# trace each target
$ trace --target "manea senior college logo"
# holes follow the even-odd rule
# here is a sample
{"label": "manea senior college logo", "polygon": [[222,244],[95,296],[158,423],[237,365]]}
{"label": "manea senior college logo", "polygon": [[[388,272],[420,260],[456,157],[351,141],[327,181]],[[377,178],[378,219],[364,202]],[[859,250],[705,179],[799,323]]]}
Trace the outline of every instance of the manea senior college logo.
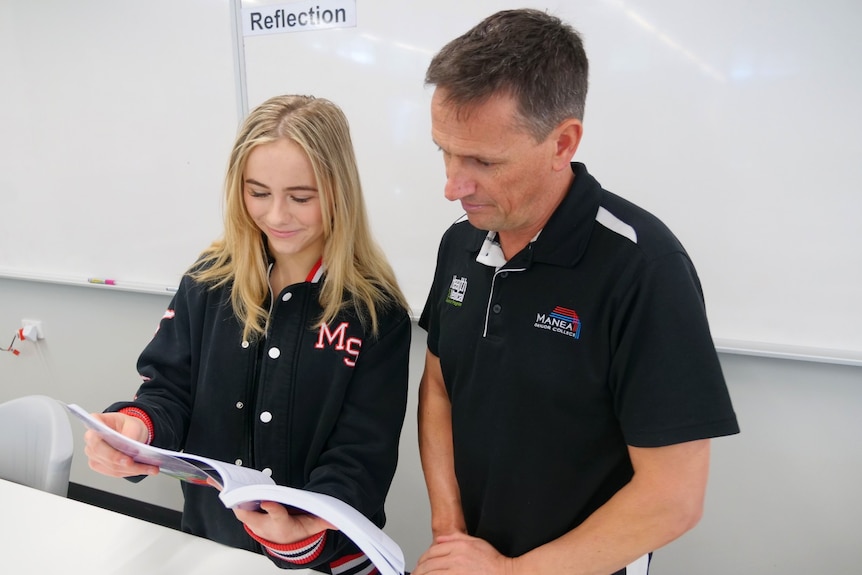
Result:
{"label": "manea senior college logo", "polygon": [[534,325],[535,328],[547,330],[567,336],[575,339],[579,339],[581,327],[581,323],[577,313],[573,310],[559,306],[556,306],[549,314],[537,313],[536,321]]}

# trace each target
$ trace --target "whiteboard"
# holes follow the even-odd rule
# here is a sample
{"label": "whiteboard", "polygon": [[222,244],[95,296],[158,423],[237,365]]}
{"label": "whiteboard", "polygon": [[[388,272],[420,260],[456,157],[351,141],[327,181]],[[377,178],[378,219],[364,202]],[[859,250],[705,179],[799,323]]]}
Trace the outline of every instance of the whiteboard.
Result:
{"label": "whiteboard", "polygon": [[[529,5],[561,15],[583,34],[592,69],[583,140],[576,155],[606,188],[650,210],[668,224],[688,249],[702,280],[711,327],[720,349],[862,361],[862,232],[859,227],[862,136],[862,69],[854,63],[862,51],[862,36],[854,29],[862,19],[862,4],[851,0],[730,0],[718,2],[591,0],[558,0],[554,2],[355,0],[355,26],[238,37],[230,10],[281,5],[307,10],[310,5],[261,0],[120,3],[94,0],[0,2],[0,58],[4,78],[16,78],[0,91],[0,270],[56,276],[114,274],[144,282],[169,283],[220,230],[221,180],[238,118],[272,94],[307,93],[330,98],[346,111],[351,127],[374,233],[392,262],[417,316],[430,286],[440,235],[462,212],[443,198],[444,169],[430,135],[430,90],[423,86],[424,72],[434,52],[495,10]],[[335,0],[312,2],[323,9]]]}
{"label": "whiteboard", "polygon": [[[582,33],[591,65],[591,81],[586,110],[584,140],[574,159],[584,162],[604,187],[649,209],[671,227],[689,251],[701,277],[714,338],[726,347],[783,350],[814,347],[829,355],[862,357],[862,225],[862,200],[857,190],[862,179],[862,112],[862,69],[853,62],[862,52],[862,37],[855,28],[862,19],[862,4],[851,1],[730,0],[721,2],[582,0],[525,3],[561,16]],[[430,138],[429,90],[423,87],[424,71],[438,48],[494,11],[526,4],[501,0],[412,2],[356,1],[356,27],[244,37],[245,78],[249,107],[276,93],[295,92],[326,96],[341,105],[349,118],[374,231],[390,257],[414,310],[422,307],[431,280],[440,233],[462,213],[443,198],[443,162]],[[243,9],[285,3],[245,1]]]}
{"label": "whiteboard", "polygon": [[222,180],[241,111],[231,4],[228,0],[150,0],[134,2],[105,0],[1,0],[0,9],[0,273],[9,276],[85,281],[92,277],[117,279],[118,285],[176,286],[184,270],[221,231]]}

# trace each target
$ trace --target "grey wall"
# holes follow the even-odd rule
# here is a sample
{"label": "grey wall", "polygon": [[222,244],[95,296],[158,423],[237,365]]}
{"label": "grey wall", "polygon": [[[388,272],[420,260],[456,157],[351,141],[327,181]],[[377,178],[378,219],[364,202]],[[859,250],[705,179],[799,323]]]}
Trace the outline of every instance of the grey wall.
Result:
{"label": "grey wall", "polygon": [[[654,575],[727,574],[789,575],[830,572],[855,572],[861,559],[857,521],[862,511],[862,417],[862,368],[848,366],[723,354],[722,361],[742,429],[741,435],[715,440],[706,514],[698,527],[655,555]],[[134,366],[137,355],[151,336],[169,300],[164,296],[0,278],[0,345],[6,346],[24,318],[42,320],[46,339],[37,345],[19,342],[20,356],[0,352],[0,401],[35,393],[44,394],[97,411],[114,400],[130,397],[139,382]],[[402,455],[388,505],[389,522],[386,530],[402,547],[411,567],[430,541],[429,512],[416,446],[416,392],[424,354],[424,333],[416,327],[411,355],[411,395],[402,441]],[[98,475],[87,468],[79,426],[75,424],[76,451],[71,481],[172,508],[179,508],[182,499],[177,481],[156,477],[135,485]]]}

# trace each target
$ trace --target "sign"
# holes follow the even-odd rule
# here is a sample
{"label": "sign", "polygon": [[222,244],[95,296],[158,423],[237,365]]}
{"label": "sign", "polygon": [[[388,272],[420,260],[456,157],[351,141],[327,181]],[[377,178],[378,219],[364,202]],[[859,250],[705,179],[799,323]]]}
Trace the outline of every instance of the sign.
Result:
{"label": "sign", "polygon": [[243,36],[250,36],[308,31],[313,30],[356,27],[356,0],[332,0],[315,1],[299,2],[242,9],[243,29]]}

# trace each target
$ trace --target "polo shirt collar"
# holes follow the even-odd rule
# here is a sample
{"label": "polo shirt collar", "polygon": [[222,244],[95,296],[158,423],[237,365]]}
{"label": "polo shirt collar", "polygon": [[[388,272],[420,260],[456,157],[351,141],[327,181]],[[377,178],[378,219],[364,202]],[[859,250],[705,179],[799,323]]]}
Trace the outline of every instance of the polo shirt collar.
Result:
{"label": "polo shirt collar", "polygon": [[546,224],[537,240],[532,244],[533,260],[554,265],[571,267],[578,262],[586,250],[593,228],[602,197],[602,189],[598,181],[589,174],[584,164],[572,161],[571,166],[575,176],[572,185],[561,203]]}
{"label": "polo shirt collar", "polygon": [[[584,164],[572,161],[571,168],[575,177],[569,190],[545,226],[531,241],[527,249],[529,253],[526,258],[523,251],[511,258],[527,266],[533,261],[568,267],[573,266],[582,256],[586,248],[599,207],[602,193],[601,185],[588,173]],[[477,253],[476,262],[498,269],[507,263],[498,240],[496,231],[484,232],[475,228],[475,232],[467,247],[470,252]]]}

